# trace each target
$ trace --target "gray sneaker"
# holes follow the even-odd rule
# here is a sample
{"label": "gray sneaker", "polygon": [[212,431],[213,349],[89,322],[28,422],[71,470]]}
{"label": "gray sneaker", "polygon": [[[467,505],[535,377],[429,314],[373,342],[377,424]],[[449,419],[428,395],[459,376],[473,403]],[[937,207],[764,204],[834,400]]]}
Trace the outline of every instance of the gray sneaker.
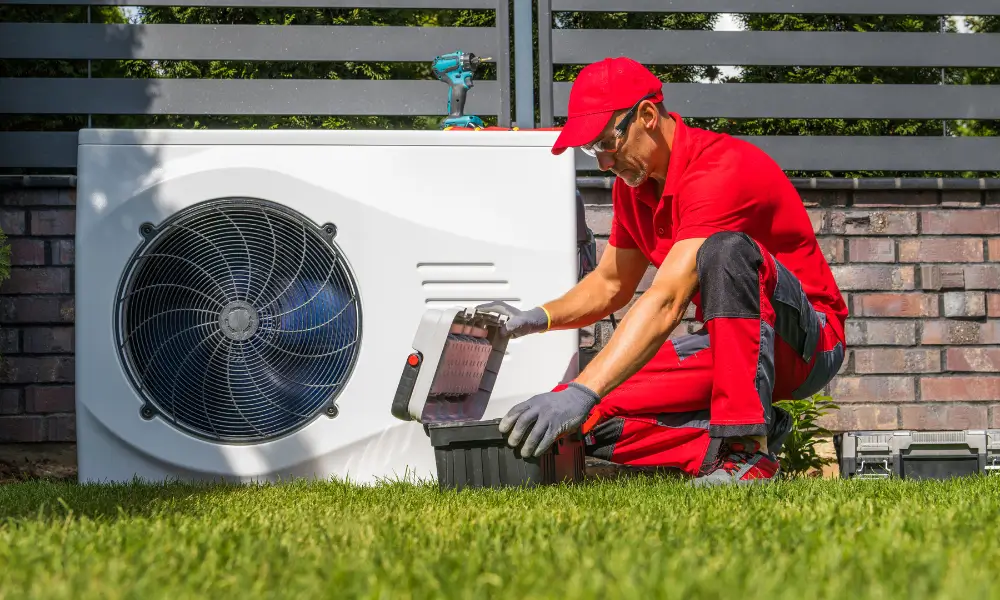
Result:
{"label": "gray sneaker", "polygon": [[761,452],[760,444],[755,441],[727,441],[721,445],[718,456],[714,464],[705,470],[705,474],[693,479],[692,484],[696,486],[731,485],[743,485],[764,483],[776,480],[780,472],[780,465],[773,455]]}

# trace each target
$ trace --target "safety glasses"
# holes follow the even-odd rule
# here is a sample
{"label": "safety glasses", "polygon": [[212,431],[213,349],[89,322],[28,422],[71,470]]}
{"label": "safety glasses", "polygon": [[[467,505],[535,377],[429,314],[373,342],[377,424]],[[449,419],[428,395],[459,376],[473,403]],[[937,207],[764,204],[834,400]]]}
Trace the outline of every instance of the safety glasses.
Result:
{"label": "safety glasses", "polygon": [[655,93],[650,93],[638,100],[625,114],[620,122],[613,128],[613,136],[610,138],[604,138],[590,144],[579,147],[585,154],[595,158],[598,152],[607,153],[616,153],[620,142],[627,133],[630,122],[635,114],[640,103],[655,96]]}

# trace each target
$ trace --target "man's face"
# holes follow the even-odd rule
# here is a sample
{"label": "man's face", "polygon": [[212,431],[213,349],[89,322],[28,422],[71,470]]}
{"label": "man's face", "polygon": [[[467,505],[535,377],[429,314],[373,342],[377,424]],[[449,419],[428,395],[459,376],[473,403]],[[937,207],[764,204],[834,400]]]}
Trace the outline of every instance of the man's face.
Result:
{"label": "man's face", "polygon": [[[638,187],[648,178],[649,162],[653,149],[653,143],[644,126],[645,112],[640,112],[648,103],[643,102],[633,111],[619,111],[609,121],[600,135],[589,146],[595,150],[599,168],[603,171],[610,170],[630,187]],[[624,133],[616,137],[616,125],[620,131],[624,124]]]}

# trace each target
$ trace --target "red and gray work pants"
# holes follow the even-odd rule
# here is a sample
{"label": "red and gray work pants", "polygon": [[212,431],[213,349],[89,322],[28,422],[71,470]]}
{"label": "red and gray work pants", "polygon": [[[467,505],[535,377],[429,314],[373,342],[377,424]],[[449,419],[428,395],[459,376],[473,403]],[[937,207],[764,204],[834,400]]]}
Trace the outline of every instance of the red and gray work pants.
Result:
{"label": "red and gray work pants", "polygon": [[807,299],[797,278],[754,240],[744,233],[722,232],[709,237],[698,252],[697,262],[704,327],[699,332],[669,340],[642,369],[602,399],[588,420],[599,419],[585,438],[588,455],[623,465],[669,467],[696,476],[713,460],[724,437],[767,436],[774,424],[773,399],[797,399],[807,397],[822,389],[840,371],[845,345],[827,320],[827,314],[816,310]]}

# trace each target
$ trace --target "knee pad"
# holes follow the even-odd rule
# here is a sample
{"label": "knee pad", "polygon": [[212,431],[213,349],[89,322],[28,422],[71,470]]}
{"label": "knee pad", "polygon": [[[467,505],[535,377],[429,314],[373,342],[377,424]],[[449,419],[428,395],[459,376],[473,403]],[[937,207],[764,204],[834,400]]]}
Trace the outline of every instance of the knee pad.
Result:
{"label": "knee pad", "polygon": [[760,317],[759,270],[763,260],[758,245],[744,232],[717,232],[705,240],[697,254],[697,267],[703,314],[706,321],[718,317]]}

